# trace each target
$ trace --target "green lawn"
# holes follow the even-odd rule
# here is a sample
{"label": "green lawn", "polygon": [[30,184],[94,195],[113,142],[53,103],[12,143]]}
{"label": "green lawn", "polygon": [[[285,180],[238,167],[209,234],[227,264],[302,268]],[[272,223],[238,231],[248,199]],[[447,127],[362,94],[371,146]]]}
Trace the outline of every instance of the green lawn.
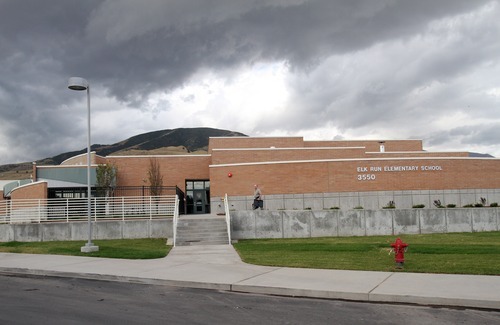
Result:
{"label": "green lawn", "polygon": [[[253,264],[276,266],[331,269],[386,271],[395,271],[433,273],[468,274],[500,275],[500,232],[415,235],[400,235],[401,239],[409,244],[404,270],[395,269],[394,256],[391,252],[390,245],[398,236],[344,237],[293,239],[242,240],[234,246],[244,261]],[[40,242],[16,242],[0,243],[0,252],[67,255],[132,259],[148,259],[165,257],[172,247],[166,245],[165,239],[135,239],[131,240],[97,240],[93,243],[99,246],[99,253],[81,253],[80,249],[86,241]]]}
{"label": "green lawn", "polygon": [[151,259],[165,257],[172,247],[166,245],[165,239],[125,239],[121,240],[96,240],[92,242],[99,247],[99,251],[92,253],[81,253],[80,248],[86,244],[86,241],[64,241],[42,242],[14,242],[0,243],[0,252],[35,254],[44,254],[67,255],[129,259]]}
{"label": "green lawn", "polygon": [[401,239],[409,245],[405,258],[404,270],[396,269],[390,245],[399,236],[341,237],[290,239],[241,240],[234,246],[243,260],[248,263],[261,265],[312,268],[331,269],[416,272],[429,273],[467,274],[500,275],[500,232],[482,232],[476,233],[438,234],[422,235],[399,235]]}

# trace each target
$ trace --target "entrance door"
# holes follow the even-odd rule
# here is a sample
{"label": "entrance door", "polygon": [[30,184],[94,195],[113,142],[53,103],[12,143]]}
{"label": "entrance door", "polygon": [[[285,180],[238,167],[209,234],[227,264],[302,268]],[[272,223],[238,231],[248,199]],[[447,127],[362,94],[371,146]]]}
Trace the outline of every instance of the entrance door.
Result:
{"label": "entrance door", "polygon": [[210,213],[210,180],[186,180],[186,214],[203,214]]}
{"label": "entrance door", "polygon": [[193,205],[194,203],[193,212],[195,214],[202,214],[206,213],[206,209],[205,208],[207,203],[206,192],[204,189],[202,190],[193,190]]}

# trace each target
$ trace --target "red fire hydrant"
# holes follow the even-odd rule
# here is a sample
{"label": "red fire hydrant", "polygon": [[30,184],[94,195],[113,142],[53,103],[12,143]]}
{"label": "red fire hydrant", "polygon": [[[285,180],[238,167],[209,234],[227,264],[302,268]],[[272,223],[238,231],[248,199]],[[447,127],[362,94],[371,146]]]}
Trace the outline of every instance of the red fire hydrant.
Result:
{"label": "red fire hydrant", "polygon": [[397,238],[395,242],[390,245],[392,246],[395,256],[395,260],[396,266],[400,267],[402,268],[404,264],[404,254],[407,250],[408,244],[403,242],[400,238]]}

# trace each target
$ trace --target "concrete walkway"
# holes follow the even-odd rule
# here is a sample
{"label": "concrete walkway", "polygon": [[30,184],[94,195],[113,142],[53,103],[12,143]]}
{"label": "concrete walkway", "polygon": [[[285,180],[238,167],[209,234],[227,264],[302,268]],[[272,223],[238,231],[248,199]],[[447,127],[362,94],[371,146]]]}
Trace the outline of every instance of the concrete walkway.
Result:
{"label": "concrete walkway", "polygon": [[500,276],[481,276],[380,272],[328,270],[257,266],[243,263],[231,245],[214,245],[212,246],[180,246],[173,248],[166,258],[151,260],[128,260],[71,256],[0,253],[0,274],[18,274],[69,277],[200,288],[252,293],[376,302],[391,302],[430,305],[471,307],[500,310]]}

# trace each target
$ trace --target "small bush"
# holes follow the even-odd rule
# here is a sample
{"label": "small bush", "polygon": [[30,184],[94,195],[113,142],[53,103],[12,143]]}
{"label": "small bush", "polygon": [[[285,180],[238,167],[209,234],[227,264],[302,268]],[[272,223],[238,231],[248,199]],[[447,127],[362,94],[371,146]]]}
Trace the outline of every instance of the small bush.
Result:
{"label": "small bush", "polygon": [[436,208],[444,208],[444,206],[442,205],[440,200],[434,200],[433,203]]}
{"label": "small bush", "polygon": [[425,205],[423,204],[416,204],[418,205],[413,205],[412,208],[425,208]]}
{"label": "small bush", "polygon": [[312,208],[310,207],[306,207],[305,210],[312,210]]}
{"label": "small bush", "polygon": [[363,209],[363,207],[361,206],[357,206],[352,209]]}
{"label": "small bush", "polygon": [[462,207],[466,208],[470,208],[475,206],[472,204],[467,204]]}
{"label": "small bush", "polygon": [[336,210],[341,209],[339,207],[335,206],[329,208],[332,210]]}
{"label": "small bush", "polygon": [[476,203],[472,206],[477,207],[483,207],[485,206],[481,203]]}
{"label": "small bush", "polygon": [[498,207],[499,206],[497,202],[494,202],[490,204],[490,207]]}
{"label": "small bush", "polygon": [[395,209],[396,205],[395,207],[395,202],[393,201],[389,201],[387,205],[382,208],[385,209]]}
{"label": "small bush", "polygon": [[456,206],[456,204],[447,204],[446,207],[449,208],[455,208]]}

